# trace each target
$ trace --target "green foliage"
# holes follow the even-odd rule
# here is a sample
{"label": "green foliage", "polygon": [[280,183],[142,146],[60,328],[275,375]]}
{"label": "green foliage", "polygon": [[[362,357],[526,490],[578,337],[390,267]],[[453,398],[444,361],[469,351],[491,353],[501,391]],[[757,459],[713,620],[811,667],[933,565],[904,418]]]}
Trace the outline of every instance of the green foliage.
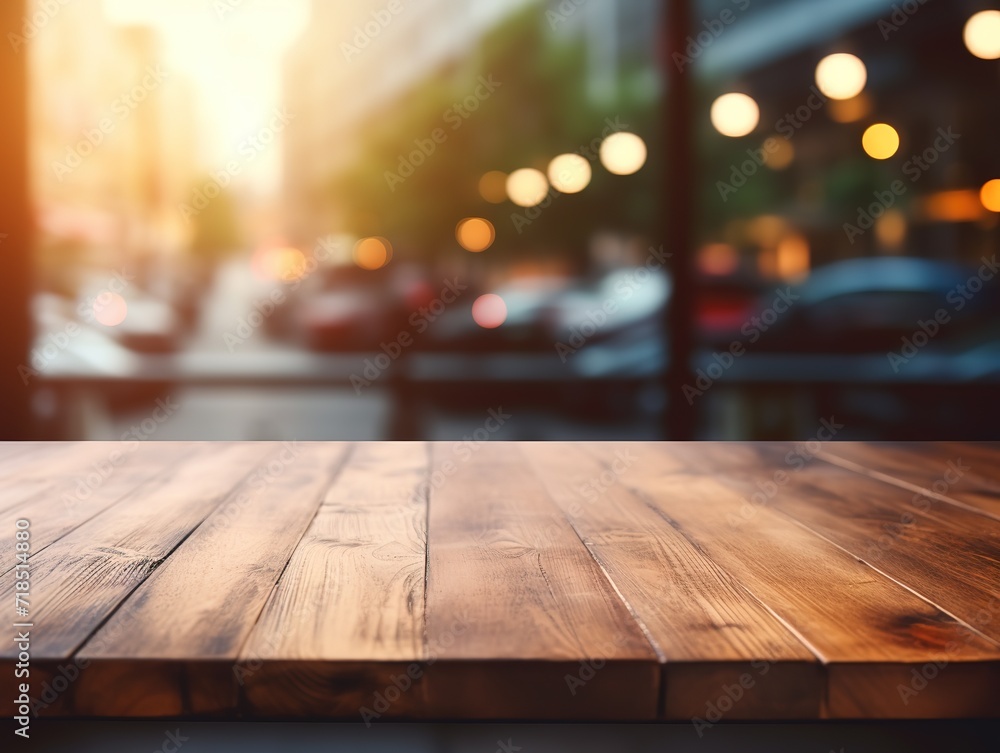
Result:
{"label": "green foliage", "polygon": [[[648,165],[633,177],[607,175],[591,150],[611,120],[643,136],[650,148],[650,163],[658,157],[661,147],[654,104],[629,82],[649,73],[648,66],[631,65],[622,71],[617,101],[598,105],[587,98],[585,41],[577,36],[559,40],[552,35],[541,6],[533,6],[515,15],[486,35],[468,57],[436,72],[363,125],[354,168],[331,179],[329,199],[345,208],[351,233],[386,235],[406,257],[430,259],[455,247],[454,225],[466,215],[485,216],[497,226],[497,246],[509,254],[537,252],[541,248],[582,255],[588,235],[602,227],[620,227],[636,231],[650,230],[656,215],[657,173]],[[493,206],[480,197],[477,186],[480,176],[491,169],[509,172],[523,166],[543,170],[556,154],[582,151],[593,155],[593,182],[581,195],[560,195],[554,192],[550,205],[529,214],[509,202]],[[474,96],[481,78],[500,84],[466,117],[455,118],[467,97]],[[420,156],[415,154],[413,175],[404,178],[411,155],[430,139],[437,128],[445,137],[417,167]],[[526,224],[513,217],[533,218]]]}

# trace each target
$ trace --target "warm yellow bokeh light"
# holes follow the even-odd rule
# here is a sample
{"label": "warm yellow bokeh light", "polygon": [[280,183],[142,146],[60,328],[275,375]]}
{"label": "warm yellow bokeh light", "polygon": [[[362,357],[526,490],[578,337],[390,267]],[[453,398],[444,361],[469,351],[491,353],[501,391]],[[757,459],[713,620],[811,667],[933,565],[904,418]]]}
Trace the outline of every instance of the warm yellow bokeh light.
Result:
{"label": "warm yellow bokeh light", "polygon": [[636,172],[645,164],[647,156],[647,147],[642,138],[635,134],[627,132],[617,132],[605,138],[600,147],[599,155],[602,165],[611,173],[617,175],[630,175]]}
{"label": "warm yellow bokeh light", "polygon": [[127,313],[127,304],[125,300],[120,294],[109,291],[103,291],[93,302],[92,308],[96,321],[105,326],[112,327],[119,325],[125,320]]}
{"label": "warm yellow bokeh light", "polygon": [[1000,58],[1000,10],[985,10],[971,16],[964,27],[963,36],[966,47],[973,55],[981,59],[992,60]]}
{"label": "warm yellow bokeh light", "polygon": [[507,198],[506,184],[507,176],[504,172],[494,170],[486,173],[481,177],[478,186],[480,194],[485,200],[491,203],[498,204],[503,203]]}
{"label": "warm yellow bokeh light", "polygon": [[888,250],[895,250],[901,247],[905,239],[908,226],[906,216],[899,209],[889,209],[880,217],[876,221],[874,230],[877,241],[882,248]]}
{"label": "warm yellow bokeh light", "polygon": [[827,110],[831,119],[839,123],[851,123],[865,118],[871,112],[871,100],[864,92],[850,99],[840,100],[834,100],[828,103]]}
{"label": "warm yellow bokeh light", "polygon": [[815,78],[817,86],[824,95],[835,100],[843,100],[853,98],[862,92],[867,81],[867,71],[863,62],[857,57],[848,53],[838,53],[827,56],[820,61],[815,70]]}
{"label": "warm yellow bokeh light", "polygon": [[983,206],[980,199],[980,195],[973,189],[951,189],[934,192],[923,196],[916,202],[917,210],[922,218],[934,222],[956,223],[961,222],[972,222],[982,219],[984,215]]}
{"label": "warm yellow bokeh light", "polygon": [[495,294],[484,294],[476,299],[472,307],[472,316],[477,325],[485,329],[493,329],[502,325],[507,317],[507,308],[503,299]]}
{"label": "warm yellow bokeh light", "polygon": [[741,137],[749,134],[756,128],[760,117],[759,108],[755,100],[746,94],[734,92],[722,95],[714,101],[711,107],[710,114],[711,121],[716,130],[723,135],[731,137]]}
{"label": "warm yellow bokeh light", "polygon": [[867,128],[862,137],[862,145],[866,153],[874,159],[884,160],[893,156],[899,148],[900,140],[897,131],[890,125],[883,123],[877,123]]}
{"label": "warm yellow bokeh light", "polygon": [[377,237],[369,237],[359,240],[355,245],[353,251],[353,257],[356,264],[360,267],[367,270],[376,270],[384,266],[390,261],[392,252],[390,243],[385,238]]}
{"label": "warm yellow bokeh light", "polygon": [[764,163],[768,168],[778,171],[783,170],[789,166],[794,160],[795,152],[794,147],[788,138],[777,136],[765,142],[764,155]]}
{"label": "warm yellow bokeh light", "polygon": [[579,154],[568,153],[557,156],[550,162],[547,171],[549,181],[554,188],[564,194],[571,194],[580,192],[591,182],[592,172],[589,161]]}
{"label": "warm yellow bokeh light", "polygon": [[255,253],[251,263],[254,274],[258,279],[287,282],[291,282],[299,279],[305,275],[306,269],[306,256],[298,249],[293,247],[275,246],[261,248]]}
{"label": "warm yellow bokeh light", "polygon": [[760,215],[749,221],[745,228],[746,237],[758,246],[765,248],[774,247],[789,231],[789,226],[787,221],[781,217],[774,215]]}
{"label": "warm yellow bokeh light", "polygon": [[481,252],[489,248],[495,240],[495,229],[492,223],[483,218],[466,218],[459,222],[456,228],[456,239],[463,248],[471,252]]}
{"label": "warm yellow bokeh light", "polygon": [[535,206],[542,202],[547,195],[549,186],[546,177],[541,171],[531,168],[521,168],[511,173],[506,180],[506,194],[512,202],[523,207],[530,207]]}
{"label": "warm yellow bokeh light", "polygon": [[980,198],[983,205],[987,210],[994,212],[1000,212],[1000,179],[992,179],[983,185],[980,192]]}
{"label": "warm yellow bokeh light", "polygon": [[778,244],[775,263],[777,275],[782,279],[788,281],[795,281],[808,274],[810,267],[810,247],[806,238],[799,234],[792,234],[782,239]]}
{"label": "warm yellow bokeh light", "polygon": [[280,277],[283,281],[295,281],[300,279],[306,274],[307,266],[307,261],[303,252],[296,248],[292,247],[286,247],[281,250],[279,273]]}

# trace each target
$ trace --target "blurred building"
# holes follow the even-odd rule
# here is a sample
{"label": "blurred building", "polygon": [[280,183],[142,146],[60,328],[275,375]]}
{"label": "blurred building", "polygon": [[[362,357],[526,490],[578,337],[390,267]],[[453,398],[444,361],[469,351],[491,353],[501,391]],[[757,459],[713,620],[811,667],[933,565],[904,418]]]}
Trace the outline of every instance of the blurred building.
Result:
{"label": "blurred building", "polygon": [[339,215],[327,199],[330,177],[351,164],[356,155],[352,148],[366,120],[413,85],[468,53],[488,30],[522,7],[537,0],[463,0],[403,2],[399,0],[360,0],[345,6],[314,0],[309,29],[287,55],[285,67],[286,106],[298,117],[296,128],[288,133],[285,145],[285,172],[288,224],[291,234],[300,239],[312,239],[338,229]]}
{"label": "blurred building", "polygon": [[661,3],[656,0],[609,0],[605,2],[565,2],[561,0],[548,0],[545,4],[545,22],[555,38],[578,38],[585,43],[586,57],[583,73],[587,97],[593,104],[613,106],[626,86],[636,95],[652,103],[660,93],[661,78],[657,69],[658,62],[657,47],[660,28],[658,17]]}
{"label": "blurred building", "polygon": [[100,0],[78,0],[58,7],[30,41],[31,76],[31,171],[40,232],[42,282],[72,286],[74,281],[45,279],[52,273],[79,265],[108,268],[148,261],[176,252],[185,231],[177,221],[176,204],[194,178],[195,133],[192,85],[161,64],[160,39],[151,28],[114,26],[105,18]]}

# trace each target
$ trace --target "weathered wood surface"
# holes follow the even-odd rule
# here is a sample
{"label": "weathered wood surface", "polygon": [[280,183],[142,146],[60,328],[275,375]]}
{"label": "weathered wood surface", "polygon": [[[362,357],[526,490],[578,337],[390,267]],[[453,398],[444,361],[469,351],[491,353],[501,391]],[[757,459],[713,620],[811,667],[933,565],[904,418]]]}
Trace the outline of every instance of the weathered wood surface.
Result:
{"label": "weathered wood surface", "polygon": [[[31,622],[31,693],[40,716],[327,718],[361,721],[404,719],[692,720],[700,732],[719,722],[756,719],[1000,717],[1000,445],[959,443],[883,444],[815,443],[481,443],[126,443],[0,444],[0,592],[14,620]],[[30,520],[28,616],[13,612],[20,574],[15,532],[20,519]],[[18,646],[0,646],[0,691],[13,697]]]}

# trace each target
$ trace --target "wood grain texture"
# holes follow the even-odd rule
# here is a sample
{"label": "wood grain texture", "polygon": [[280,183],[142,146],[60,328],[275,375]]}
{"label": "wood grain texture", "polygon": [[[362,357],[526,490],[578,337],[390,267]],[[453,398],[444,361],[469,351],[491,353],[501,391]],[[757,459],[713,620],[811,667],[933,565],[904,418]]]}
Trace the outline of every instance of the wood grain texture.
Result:
{"label": "wood grain texture", "polygon": [[870,443],[842,442],[827,444],[820,456],[826,461],[902,487],[914,493],[919,493],[989,515],[1000,522],[1000,446],[950,443]]}
{"label": "wood grain texture", "polygon": [[[743,719],[1000,717],[1000,525],[991,508],[1000,478],[1000,444],[674,443],[460,443],[303,444],[291,463],[276,443],[108,443],[0,445],[0,527],[31,519],[32,693],[41,716],[385,720],[406,719],[692,720],[700,733],[712,724]],[[0,647],[0,693],[13,698],[15,644]],[[0,573],[0,597],[13,603],[14,571]],[[13,535],[0,536],[0,555],[13,558]]]}
{"label": "wood grain texture", "polygon": [[668,719],[706,718],[726,687],[739,687],[740,703],[732,709],[732,719],[815,718],[819,715],[824,683],[818,660],[805,645],[729,574],[665,519],[645,498],[617,482],[638,460],[628,445],[572,445],[534,444],[523,452],[584,542],[629,605],[659,652],[663,667],[663,716]]}
{"label": "wood grain texture", "polygon": [[16,454],[9,462],[0,464],[0,483],[15,478],[19,480],[52,480],[58,478],[75,478],[93,471],[95,465],[100,465],[107,461],[112,453],[127,454],[126,443],[118,442],[95,441],[91,442],[57,443],[36,443],[27,454]]}
{"label": "wood grain texture", "polygon": [[553,715],[563,718],[653,718],[658,688],[657,656],[636,621],[514,444],[435,445],[429,511],[427,637],[441,661],[426,677],[428,699],[445,716],[467,717],[475,709],[489,717],[535,718]]}
{"label": "wood grain texture", "polygon": [[[82,714],[129,715],[141,709],[144,715],[176,715],[184,712],[200,714],[221,712],[236,706],[233,663],[300,538],[312,520],[347,451],[347,445],[287,443],[264,458],[258,467],[235,487],[228,497],[128,599],[78,653],[90,666],[81,679],[76,709]],[[125,671],[139,661],[148,662],[141,678]],[[101,687],[116,685],[124,691],[110,696],[100,692]],[[153,681],[156,666],[168,669],[167,675]],[[182,667],[181,682],[175,683],[177,666]],[[152,683],[156,692],[146,693]]]}
{"label": "wood grain texture", "polygon": [[[792,474],[779,492],[770,498],[770,505],[894,580],[904,584],[974,630],[1000,643],[1000,522],[935,498],[823,463],[813,463]],[[725,474],[727,485],[749,496],[769,481],[767,472],[747,473],[737,471]],[[940,467],[949,469],[943,460]]]}
{"label": "wood grain texture", "polygon": [[411,687],[384,710],[379,699],[410,667],[424,658],[424,576],[426,553],[426,480],[428,469],[428,447],[417,443],[367,443],[356,445],[336,483],[329,489],[312,523],[296,549],[242,651],[236,673],[250,710],[259,715],[273,717],[308,715],[361,721],[365,710],[388,718],[413,716],[421,708],[422,686],[410,678]]}
{"label": "wood grain texture", "polygon": [[[155,479],[152,484],[100,514],[32,557],[33,619],[47,626],[37,637],[33,648],[46,656],[63,659],[80,646],[97,626],[120,604],[215,507],[236,484],[258,463],[271,446],[249,444],[245,445],[207,445],[200,448],[195,457]],[[13,572],[0,577],[0,595],[13,604],[14,583]],[[15,654],[11,646],[0,647],[0,657],[9,658]]]}
{"label": "wood grain texture", "polygon": [[[793,472],[779,467],[771,471],[776,494],[764,494],[758,504],[752,496],[738,493],[713,476],[664,473],[658,468],[663,451],[654,445],[636,446],[637,461],[620,482],[646,496],[669,520],[785,622],[827,665],[827,714],[834,718],[855,717],[896,718],[996,715],[1000,710],[988,689],[997,684],[1000,650],[994,643],[903,586],[882,575],[857,558],[775,510],[769,501],[784,489],[775,474]],[[946,658],[948,670],[911,696],[899,691],[929,663]],[[954,691],[958,685],[967,688],[962,694]]]}
{"label": "wood grain texture", "polygon": [[[38,479],[4,485],[4,496],[13,501],[7,507],[0,503],[0,531],[13,531],[16,521],[23,518],[31,521],[32,555],[36,555],[52,543],[156,478],[158,474],[168,472],[174,464],[193,454],[193,448],[180,443],[157,445],[146,443],[126,452],[113,449],[97,463],[83,466],[77,472],[50,479]],[[0,573],[8,572],[14,565],[14,538],[2,537],[0,543]]]}

